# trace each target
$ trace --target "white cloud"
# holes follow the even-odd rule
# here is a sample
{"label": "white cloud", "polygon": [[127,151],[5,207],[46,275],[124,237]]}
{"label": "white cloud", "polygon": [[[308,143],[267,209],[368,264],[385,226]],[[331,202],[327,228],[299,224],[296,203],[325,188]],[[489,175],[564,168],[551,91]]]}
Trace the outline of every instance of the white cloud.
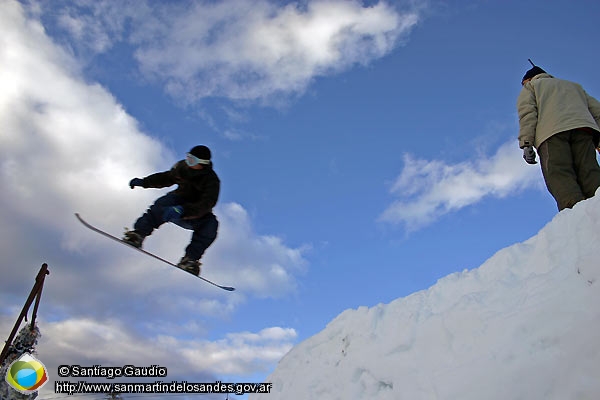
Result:
{"label": "white cloud", "polygon": [[414,158],[410,155],[404,155],[404,168],[391,187],[390,192],[399,198],[390,205],[380,216],[380,221],[404,224],[408,230],[414,230],[429,224],[443,215],[474,204],[489,196],[501,198],[530,186],[539,186],[540,169],[526,164],[522,160],[522,155],[515,142],[511,141],[499,147],[497,153],[490,157],[478,154],[476,160],[451,165],[439,160],[428,161]]}
{"label": "white cloud", "polygon": [[[220,231],[224,233],[215,243],[211,249],[220,266],[214,265],[217,270],[221,267],[229,273],[226,279],[235,280],[241,280],[243,290],[254,292],[257,296],[272,297],[277,297],[295,290],[296,286],[295,276],[303,271],[306,265],[306,260],[302,257],[309,247],[291,248],[285,245],[280,237],[272,235],[258,235],[253,231],[248,214],[240,204],[230,203],[219,207],[217,214],[220,224]],[[211,264],[207,260],[207,265]]]}
{"label": "white cloud", "polygon": [[385,1],[365,8],[359,1],[335,0],[318,0],[282,5],[272,1],[225,0],[216,2],[196,1],[183,4],[140,2],[129,3],[105,1],[83,2],[77,7],[53,3],[51,15],[59,15],[58,23],[72,36],[76,47],[86,46],[97,52],[107,51],[117,41],[124,40],[136,47],[135,56],[143,73],[158,80],[174,97],[188,101],[196,101],[205,97],[223,97],[240,100],[268,100],[276,96],[302,93],[314,78],[347,69],[356,64],[364,65],[387,54],[407,36],[419,20],[418,6],[402,13]]}
{"label": "white cloud", "polygon": [[[167,368],[168,376],[159,380],[170,381],[193,376],[198,382],[209,381],[215,377],[227,375],[249,376],[259,371],[267,372],[271,366],[289,351],[297,337],[296,331],[290,328],[270,327],[257,332],[232,333],[213,341],[202,340],[168,335],[160,335],[143,338],[127,322],[117,319],[93,319],[84,317],[67,319],[59,322],[40,321],[41,335],[37,348],[39,357],[50,371],[57,371],[59,365],[78,365],[90,367],[96,365],[119,367],[127,365],[146,366],[157,365]],[[51,378],[60,380],[54,373]]]}
{"label": "white cloud", "polygon": [[191,101],[208,96],[221,96],[237,99],[261,99],[284,93],[301,93],[315,77],[342,70],[357,63],[364,64],[391,51],[399,36],[407,33],[418,20],[415,14],[400,15],[384,2],[367,9],[357,2],[341,1],[310,1],[303,7],[293,3],[283,7],[271,2],[259,1],[250,3],[242,0],[230,0],[213,4],[198,3],[184,15],[175,16],[170,20],[167,35],[162,28],[159,34],[143,38],[136,55],[143,71],[165,80],[168,91],[177,96],[185,95]]}
{"label": "white cloud", "polygon": [[[219,368],[221,373],[244,375],[258,371],[265,371],[265,366],[277,362],[290,350],[293,342],[297,336],[296,330],[289,328],[272,327],[263,329],[257,333],[245,332],[228,334],[224,339],[210,343],[191,343],[182,352],[189,361],[200,368]],[[210,357],[205,356],[210,353]]]}
{"label": "white cloud", "polygon": [[3,123],[0,138],[0,178],[9,195],[3,198],[4,208],[11,207],[16,212],[49,225],[55,225],[75,210],[93,210],[93,216],[111,217],[132,208],[122,202],[132,171],[150,170],[167,159],[159,143],[138,130],[137,122],[127,114],[111,95],[98,85],[86,83],[77,73],[76,62],[49,40],[39,22],[24,19],[18,5],[13,2],[3,2],[0,16],[6,40],[0,51],[0,63],[4,66],[0,80],[0,119]]}

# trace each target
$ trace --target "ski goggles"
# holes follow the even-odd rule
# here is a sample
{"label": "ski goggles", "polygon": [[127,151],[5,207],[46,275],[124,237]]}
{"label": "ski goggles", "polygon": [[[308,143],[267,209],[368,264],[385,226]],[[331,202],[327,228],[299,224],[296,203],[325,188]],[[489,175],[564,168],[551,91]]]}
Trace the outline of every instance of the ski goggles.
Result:
{"label": "ski goggles", "polygon": [[186,154],[186,158],[185,160],[187,165],[191,167],[195,166],[199,164],[206,165],[210,164],[210,160],[207,160],[201,159],[189,153]]}

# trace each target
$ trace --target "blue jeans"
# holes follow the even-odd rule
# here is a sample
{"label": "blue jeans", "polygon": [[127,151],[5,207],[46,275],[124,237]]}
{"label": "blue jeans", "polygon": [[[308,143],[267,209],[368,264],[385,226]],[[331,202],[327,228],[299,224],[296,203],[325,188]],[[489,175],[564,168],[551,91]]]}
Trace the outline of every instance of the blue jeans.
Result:
{"label": "blue jeans", "polygon": [[[169,221],[186,229],[193,231],[192,239],[185,251],[185,256],[195,260],[199,260],[207,249],[216,239],[218,227],[218,221],[212,212],[202,217],[190,219],[181,219]],[[157,199],[139,219],[134,223],[134,230],[144,236],[148,236],[161,225],[166,222],[163,217],[166,208],[183,204],[183,199],[172,191],[165,195]]]}

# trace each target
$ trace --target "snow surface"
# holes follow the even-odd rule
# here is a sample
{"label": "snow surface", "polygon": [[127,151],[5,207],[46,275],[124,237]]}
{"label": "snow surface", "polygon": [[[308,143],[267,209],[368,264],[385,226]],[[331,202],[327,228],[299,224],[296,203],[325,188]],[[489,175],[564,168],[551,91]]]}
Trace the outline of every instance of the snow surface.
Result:
{"label": "snow surface", "polygon": [[386,304],[343,311],[321,332],[294,347],[280,362],[267,381],[273,383],[271,394],[249,396],[253,400],[406,399],[415,400],[424,399],[475,400],[600,399],[600,189],[597,196],[578,204],[571,210],[563,210],[535,236],[528,240],[501,250],[477,269],[452,274],[440,280],[430,288]]}

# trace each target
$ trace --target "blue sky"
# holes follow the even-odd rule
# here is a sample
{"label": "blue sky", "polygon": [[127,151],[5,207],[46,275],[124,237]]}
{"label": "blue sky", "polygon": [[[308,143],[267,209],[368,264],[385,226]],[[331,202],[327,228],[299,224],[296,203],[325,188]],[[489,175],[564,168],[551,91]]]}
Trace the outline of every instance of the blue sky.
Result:
{"label": "blue sky", "polygon": [[[325,1],[285,2],[239,0],[163,2],[58,1],[48,2],[6,0],[0,3],[2,37],[0,88],[0,182],[6,193],[0,202],[2,267],[0,326],[7,335],[43,261],[51,270],[41,309],[39,354],[47,366],[72,363],[114,365],[125,363],[173,365],[173,379],[191,370],[196,379],[263,380],[289,347],[316,333],[343,310],[389,301],[426,288],[453,271],[475,268],[501,248],[531,237],[558,212],[544,186],[539,167],[524,164],[517,142],[516,100],[529,58],[555,76],[580,82],[592,96],[600,97],[595,42],[600,32],[596,20],[600,7],[595,1],[423,1],[381,2]],[[236,293],[222,293],[83,229],[72,215],[78,211],[92,223],[119,235],[165,190],[129,190],[128,180],[168,169],[195,144],[208,144],[223,187],[216,213],[221,223],[220,236],[204,257],[204,276],[238,288]],[[166,225],[146,240],[146,248],[175,261],[180,257],[189,233]]]}

